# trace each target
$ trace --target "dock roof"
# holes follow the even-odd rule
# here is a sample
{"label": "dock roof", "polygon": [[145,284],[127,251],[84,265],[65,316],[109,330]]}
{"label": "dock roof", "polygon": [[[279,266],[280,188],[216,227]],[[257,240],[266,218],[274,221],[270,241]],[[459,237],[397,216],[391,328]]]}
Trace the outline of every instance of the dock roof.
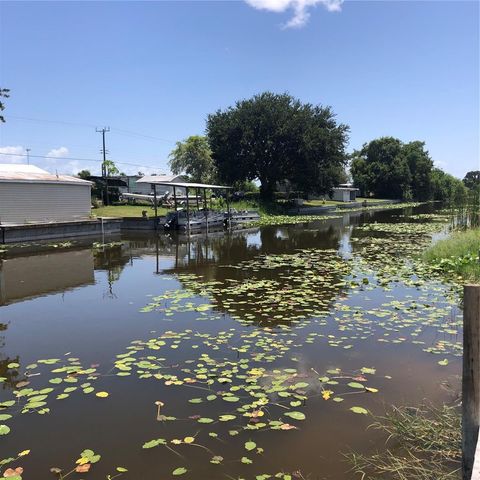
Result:
{"label": "dock roof", "polygon": [[198,183],[180,182],[175,182],[167,181],[154,178],[157,176],[148,176],[138,180],[137,179],[137,183],[146,183],[160,185],[164,185],[183,188],[213,189],[230,189],[233,188],[229,186],[215,185]]}

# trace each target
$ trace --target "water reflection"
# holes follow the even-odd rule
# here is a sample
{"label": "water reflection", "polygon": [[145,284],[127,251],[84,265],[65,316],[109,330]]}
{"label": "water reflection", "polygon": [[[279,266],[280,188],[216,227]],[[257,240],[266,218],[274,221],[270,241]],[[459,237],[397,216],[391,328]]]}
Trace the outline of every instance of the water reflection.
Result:
{"label": "water reflection", "polygon": [[94,283],[94,268],[92,251],[88,249],[64,251],[36,255],[32,254],[0,259],[0,305],[5,305],[23,300],[54,293],[63,292],[67,290]]}

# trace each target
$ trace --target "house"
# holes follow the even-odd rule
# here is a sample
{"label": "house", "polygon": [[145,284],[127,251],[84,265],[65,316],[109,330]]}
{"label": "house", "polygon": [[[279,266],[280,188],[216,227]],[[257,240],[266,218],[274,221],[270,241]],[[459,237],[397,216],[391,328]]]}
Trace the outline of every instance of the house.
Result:
{"label": "house", "polygon": [[[136,184],[136,191],[131,191],[128,193],[135,193],[152,194],[153,192],[152,184],[148,183],[151,180],[153,183],[162,182],[182,183],[187,181],[187,177],[184,175],[166,175],[162,174],[160,175],[149,175],[141,177],[141,182]],[[164,196],[167,192],[173,195],[173,187],[166,185],[157,185],[156,190],[157,196]],[[176,189],[176,195],[185,195],[185,189],[180,187]],[[148,192],[144,191],[148,189]],[[143,191],[139,190],[143,189]]]}
{"label": "house", "polygon": [[[142,195],[149,195],[153,194],[152,184],[148,183],[144,183],[143,180],[152,178],[156,181],[171,182],[184,182],[187,178],[183,175],[162,175],[121,175],[117,178],[125,182],[127,186],[124,188],[120,188],[120,193],[138,193]],[[157,196],[165,195],[168,190],[171,194],[173,190],[170,186],[157,185]],[[137,183],[141,178],[142,182]]]}
{"label": "house", "polygon": [[11,164],[0,164],[0,224],[18,224],[54,222],[80,220],[89,219],[91,212],[91,182],[67,175],[52,174],[33,165]]}
{"label": "house", "polygon": [[352,186],[352,184],[341,184],[337,187],[334,187],[330,196],[331,200],[342,202],[355,202],[359,193],[359,189]]}

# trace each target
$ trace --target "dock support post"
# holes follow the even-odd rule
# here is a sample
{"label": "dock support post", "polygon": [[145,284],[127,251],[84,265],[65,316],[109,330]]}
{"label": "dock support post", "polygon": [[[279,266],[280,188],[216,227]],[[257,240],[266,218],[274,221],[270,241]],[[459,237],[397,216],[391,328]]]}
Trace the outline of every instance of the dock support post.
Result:
{"label": "dock support post", "polygon": [[227,213],[227,227],[230,228],[231,224],[230,204],[229,192],[228,188],[226,191]]}
{"label": "dock support post", "polygon": [[188,236],[190,232],[190,224],[189,205],[189,190],[187,186],[186,188],[186,204],[187,222],[187,232]]}
{"label": "dock support post", "polygon": [[203,189],[204,201],[204,208],[206,223],[206,232],[208,235],[208,213],[207,202],[206,189]]}
{"label": "dock support post", "polygon": [[156,184],[153,184],[154,196],[154,206],[155,218],[155,222],[154,229],[157,230],[158,226],[158,212],[157,201],[157,197]]}
{"label": "dock support post", "polygon": [[475,452],[477,448],[480,418],[480,285],[464,285],[463,344],[463,368],[462,391],[462,462],[463,480],[478,480],[480,475],[471,474],[474,470],[474,463],[476,459],[477,469],[480,458],[475,458]]}

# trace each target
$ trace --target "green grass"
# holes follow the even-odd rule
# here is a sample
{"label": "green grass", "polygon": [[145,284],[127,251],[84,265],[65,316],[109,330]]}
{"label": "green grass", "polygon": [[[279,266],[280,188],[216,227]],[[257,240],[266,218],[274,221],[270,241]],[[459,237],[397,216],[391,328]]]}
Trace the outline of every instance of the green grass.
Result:
{"label": "green grass", "polygon": [[[91,213],[97,217],[142,217],[142,211],[146,210],[149,217],[154,217],[154,209],[149,206],[145,205],[111,205],[93,209]],[[167,209],[162,207],[158,207],[158,216],[166,215]]]}
{"label": "green grass", "polygon": [[345,202],[341,202],[332,200],[308,200],[304,202],[304,206],[335,206],[345,204]]}
{"label": "green grass", "polygon": [[388,436],[387,442],[391,446],[386,451],[368,455],[364,455],[353,452],[346,455],[352,466],[352,471],[357,474],[360,479],[366,480],[370,479],[425,480],[447,480],[460,478],[461,462],[461,415],[457,408],[444,405],[439,408],[431,406],[423,406],[419,408],[411,408],[407,407],[395,408],[384,417],[377,417],[377,421],[370,427],[383,431]]}
{"label": "green grass", "polygon": [[479,259],[480,241],[480,228],[455,232],[448,238],[437,242],[424,253],[423,257],[425,261],[433,265],[435,268],[448,274],[453,274],[459,276],[465,281],[480,282],[480,263]]}
{"label": "green grass", "polygon": [[365,200],[367,203],[382,202],[388,202],[392,200],[388,199],[381,199],[375,198],[357,197],[357,202],[363,203]]}

